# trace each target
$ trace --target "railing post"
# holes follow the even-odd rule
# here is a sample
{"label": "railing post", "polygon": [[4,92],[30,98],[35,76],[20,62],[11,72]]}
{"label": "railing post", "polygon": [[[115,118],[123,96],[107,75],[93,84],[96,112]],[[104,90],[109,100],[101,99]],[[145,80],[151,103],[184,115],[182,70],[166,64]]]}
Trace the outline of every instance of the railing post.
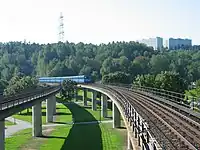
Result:
{"label": "railing post", "polygon": [[140,139],[140,131],[141,133],[140,128],[140,117],[138,115],[138,128],[137,126],[138,130],[138,146],[141,146]]}

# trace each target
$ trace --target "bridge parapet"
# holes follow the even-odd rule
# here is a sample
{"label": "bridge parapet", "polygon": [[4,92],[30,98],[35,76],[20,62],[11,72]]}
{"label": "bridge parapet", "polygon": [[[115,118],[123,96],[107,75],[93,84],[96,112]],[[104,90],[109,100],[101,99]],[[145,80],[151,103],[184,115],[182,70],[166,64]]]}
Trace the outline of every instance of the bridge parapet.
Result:
{"label": "bridge parapet", "polygon": [[[50,97],[50,96],[55,94],[56,93],[60,90],[60,87],[50,87],[52,88],[47,88],[40,90],[33,91],[29,93],[22,94],[15,97],[15,96],[0,101],[0,120],[5,118],[13,114],[18,112],[21,109],[26,109],[22,106],[23,104],[34,103],[35,100],[42,99],[42,100],[46,97]],[[15,110],[17,111],[9,111],[13,108],[17,108],[18,106],[19,108]],[[20,106],[22,107],[20,109],[19,105]]]}
{"label": "bridge parapet", "polygon": [[41,102],[45,100],[47,100],[47,108],[46,106],[47,111],[46,116],[47,114],[47,122],[51,122],[53,119],[53,114],[55,114],[56,110],[56,103],[55,94],[59,92],[61,88],[60,85],[59,87],[55,87],[45,88],[41,90],[37,90],[19,95],[7,98],[4,99],[0,101],[0,150],[4,150],[5,148],[5,118],[10,116],[20,111],[30,107],[33,106],[32,109],[32,135],[35,136],[41,136],[42,134],[42,118]]}
{"label": "bridge parapet", "polygon": [[[162,89],[152,88],[150,87],[134,86],[129,90],[132,90],[139,93],[145,94],[145,95],[150,97],[164,104],[169,106],[174,107],[180,111],[184,112],[190,116],[193,116],[193,119],[198,122],[200,122],[200,113],[193,108],[195,108],[200,111],[200,100],[196,100],[196,103],[195,100],[196,98],[191,96],[190,98],[188,95],[188,97],[189,98],[185,99],[187,96],[185,94],[175,92]],[[191,99],[191,101],[190,102],[186,100]]]}
{"label": "bridge parapet", "polygon": [[150,87],[141,86],[126,84],[108,84],[113,86],[125,88],[135,92],[143,94],[160,102],[164,104],[175,108],[179,110],[184,112],[190,116],[193,116],[193,119],[199,122],[200,122],[200,99],[196,97],[186,95],[186,94],[179,93],[167,90]]}
{"label": "bridge parapet", "polygon": [[112,88],[112,89],[107,86],[94,84],[95,85],[77,85],[83,88],[91,89],[99,92],[107,96],[112,100],[113,104],[113,127],[119,127],[120,123],[118,119],[117,119],[120,113],[127,129],[128,134],[128,149],[138,149],[138,148],[159,150],[161,149],[159,144],[158,143],[151,134],[148,129],[148,126],[146,122],[134,108],[134,106],[129,102],[125,96],[118,91],[117,91]]}
{"label": "bridge parapet", "polygon": [[162,147],[169,149],[195,149],[195,150],[200,148],[200,139],[199,141],[200,130],[199,132],[200,124],[199,113],[192,110],[167,99],[167,98],[154,94],[149,90],[144,89],[136,87],[126,86],[121,87],[119,86],[110,86],[122,92],[133,102],[131,102],[142,116],[146,119],[150,126],[150,130],[156,138]]}

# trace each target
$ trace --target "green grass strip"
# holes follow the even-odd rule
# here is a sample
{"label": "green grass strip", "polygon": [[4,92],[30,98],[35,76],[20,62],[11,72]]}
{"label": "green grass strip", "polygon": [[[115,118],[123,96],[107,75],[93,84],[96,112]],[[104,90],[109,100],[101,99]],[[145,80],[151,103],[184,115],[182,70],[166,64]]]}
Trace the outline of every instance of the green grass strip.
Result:
{"label": "green grass strip", "polygon": [[16,133],[11,137],[6,138],[5,140],[5,144],[6,150],[16,150],[20,149],[20,148],[23,144],[27,143],[28,140],[32,139],[32,129],[30,128],[28,129],[27,129],[20,131]]}

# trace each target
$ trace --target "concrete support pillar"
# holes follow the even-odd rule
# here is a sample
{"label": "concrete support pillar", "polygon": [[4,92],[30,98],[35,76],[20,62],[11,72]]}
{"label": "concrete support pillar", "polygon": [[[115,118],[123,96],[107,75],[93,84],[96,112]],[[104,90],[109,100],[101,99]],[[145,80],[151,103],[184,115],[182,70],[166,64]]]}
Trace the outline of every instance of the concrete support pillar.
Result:
{"label": "concrete support pillar", "polygon": [[55,104],[54,100],[55,102],[54,98],[55,99],[54,97],[49,97],[46,101],[46,121],[47,123],[52,122],[53,122],[54,107],[56,106],[54,106]]}
{"label": "concrete support pillar", "polygon": [[83,105],[86,106],[87,106],[87,90],[85,89],[83,89]]}
{"label": "concrete support pillar", "polygon": [[107,117],[107,96],[103,94],[102,93],[101,100],[101,106],[102,110],[101,113],[102,117],[105,117],[103,118]]}
{"label": "concrete support pillar", "polygon": [[57,100],[56,102],[56,96],[53,96],[52,101],[53,99],[53,113],[55,116],[56,112],[56,104]]}
{"label": "concrete support pillar", "polygon": [[0,120],[0,150],[5,150],[5,120],[3,119],[4,120]]}
{"label": "concrete support pillar", "polygon": [[121,123],[120,117],[120,113],[115,103],[113,101],[112,103],[113,107],[112,105],[113,111],[113,128],[117,128],[120,127]]}
{"label": "concrete support pillar", "polygon": [[131,142],[129,133],[127,133],[127,150],[133,150],[133,147]]}
{"label": "concrete support pillar", "polygon": [[97,110],[96,101],[97,96],[97,92],[96,91],[92,91],[92,110],[95,111]]}
{"label": "concrete support pillar", "polygon": [[75,101],[78,101],[78,88],[75,88],[74,91],[74,97]]}
{"label": "concrete support pillar", "polygon": [[32,109],[32,136],[37,137],[37,136],[41,136],[42,134],[42,115],[41,102],[39,102],[33,106]]}

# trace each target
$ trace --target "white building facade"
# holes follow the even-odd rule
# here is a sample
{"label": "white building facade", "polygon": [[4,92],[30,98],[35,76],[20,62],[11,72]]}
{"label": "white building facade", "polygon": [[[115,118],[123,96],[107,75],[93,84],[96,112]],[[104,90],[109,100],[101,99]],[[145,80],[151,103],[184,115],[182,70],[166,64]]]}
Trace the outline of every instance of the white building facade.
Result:
{"label": "white building facade", "polygon": [[137,42],[145,44],[150,47],[153,47],[154,50],[161,50],[163,47],[163,38],[159,37],[154,38],[144,39],[137,41]]}

